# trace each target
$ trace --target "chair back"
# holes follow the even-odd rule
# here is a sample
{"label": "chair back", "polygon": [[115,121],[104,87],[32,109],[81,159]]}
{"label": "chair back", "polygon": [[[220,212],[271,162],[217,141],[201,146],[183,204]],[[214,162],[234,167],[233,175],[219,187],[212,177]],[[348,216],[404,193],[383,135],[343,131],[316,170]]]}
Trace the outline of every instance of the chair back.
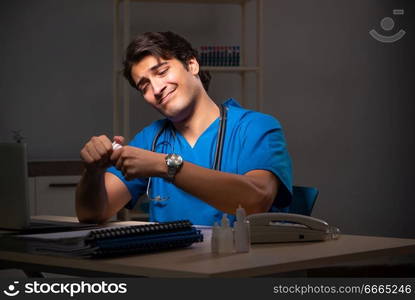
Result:
{"label": "chair back", "polygon": [[291,213],[300,214],[310,216],[316,200],[319,193],[318,189],[313,187],[297,186],[293,186],[293,196],[292,201],[288,208],[288,212]]}

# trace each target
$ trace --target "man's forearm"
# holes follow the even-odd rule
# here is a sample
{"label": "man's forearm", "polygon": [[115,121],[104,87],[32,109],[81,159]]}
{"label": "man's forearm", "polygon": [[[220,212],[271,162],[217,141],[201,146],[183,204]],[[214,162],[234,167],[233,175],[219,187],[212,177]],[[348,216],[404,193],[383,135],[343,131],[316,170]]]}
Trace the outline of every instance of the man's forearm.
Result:
{"label": "man's forearm", "polygon": [[76,192],[76,210],[77,216],[80,222],[85,222],[100,223],[105,221],[105,212],[107,208],[108,202],[107,195],[105,188],[104,172],[92,172],[84,171],[80,182],[78,185]]}
{"label": "man's forearm", "polygon": [[[175,185],[183,190],[204,201],[218,209],[225,212],[234,214],[239,204],[246,210],[248,214],[268,211],[276,195],[278,187],[278,179],[271,172],[263,170],[254,170],[242,175],[212,170],[184,161],[181,169],[175,176]],[[126,146],[112,154],[111,159],[114,162],[117,169],[122,170],[124,177],[128,180],[136,178],[157,177],[168,178],[168,172],[165,159],[166,155],[161,153],[156,153],[134,147]]]}
{"label": "man's forearm", "polygon": [[239,204],[246,209],[248,214],[268,211],[276,194],[276,185],[273,187],[264,185],[263,182],[259,181],[255,177],[247,175],[241,175],[217,171],[201,167],[188,162],[184,162],[182,168],[175,177],[175,184],[185,191],[201,199],[220,210],[229,213],[234,214]]}

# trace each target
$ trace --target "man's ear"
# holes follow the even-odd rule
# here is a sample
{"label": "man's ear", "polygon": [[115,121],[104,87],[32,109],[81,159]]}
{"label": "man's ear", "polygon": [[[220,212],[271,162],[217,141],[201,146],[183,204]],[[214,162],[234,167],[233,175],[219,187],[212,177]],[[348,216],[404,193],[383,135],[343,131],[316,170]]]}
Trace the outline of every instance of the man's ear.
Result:
{"label": "man's ear", "polygon": [[188,65],[188,69],[193,75],[197,75],[199,72],[199,68],[200,70],[199,64],[195,58],[191,58],[190,60],[189,58]]}

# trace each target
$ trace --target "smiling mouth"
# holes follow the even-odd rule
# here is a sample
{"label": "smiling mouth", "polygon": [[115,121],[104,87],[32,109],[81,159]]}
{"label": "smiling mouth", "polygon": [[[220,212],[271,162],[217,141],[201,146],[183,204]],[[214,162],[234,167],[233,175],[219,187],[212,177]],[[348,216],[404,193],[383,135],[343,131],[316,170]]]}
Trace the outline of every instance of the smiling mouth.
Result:
{"label": "smiling mouth", "polygon": [[159,103],[160,105],[163,104],[169,100],[171,96],[176,90],[175,88],[174,90],[170,91],[167,95],[162,98]]}

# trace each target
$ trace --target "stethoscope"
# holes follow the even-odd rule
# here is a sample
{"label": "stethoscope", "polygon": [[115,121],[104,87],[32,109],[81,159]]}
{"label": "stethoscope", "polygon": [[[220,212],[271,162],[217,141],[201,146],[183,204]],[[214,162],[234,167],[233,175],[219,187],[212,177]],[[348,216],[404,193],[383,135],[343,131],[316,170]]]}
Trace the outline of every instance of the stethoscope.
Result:
{"label": "stethoscope", "polygon": [[[217,139],[217,142],[214,159],[214,163],[212,169],[215,170],[220,170],[223,150],[224,138],[226,129],[227,117],[227,108],[221,103],[220,110],[220,120]],[[151,151],[155,153],[157,142],[162,133],[169,127],[172,129],[171,131],[174,139],[176,139],[175,129],[171,128],[173,126],[171,122],[167,120],[164,124],[159,130],[153,139],[152,144]],[[161,202],[169,199],[169,197],[165,197],[157,196],[153,198],[150,197],[150,191],[151,181],[152,177],[149,177],[146,190],[146,195],[148,200],[151,201]]]}

